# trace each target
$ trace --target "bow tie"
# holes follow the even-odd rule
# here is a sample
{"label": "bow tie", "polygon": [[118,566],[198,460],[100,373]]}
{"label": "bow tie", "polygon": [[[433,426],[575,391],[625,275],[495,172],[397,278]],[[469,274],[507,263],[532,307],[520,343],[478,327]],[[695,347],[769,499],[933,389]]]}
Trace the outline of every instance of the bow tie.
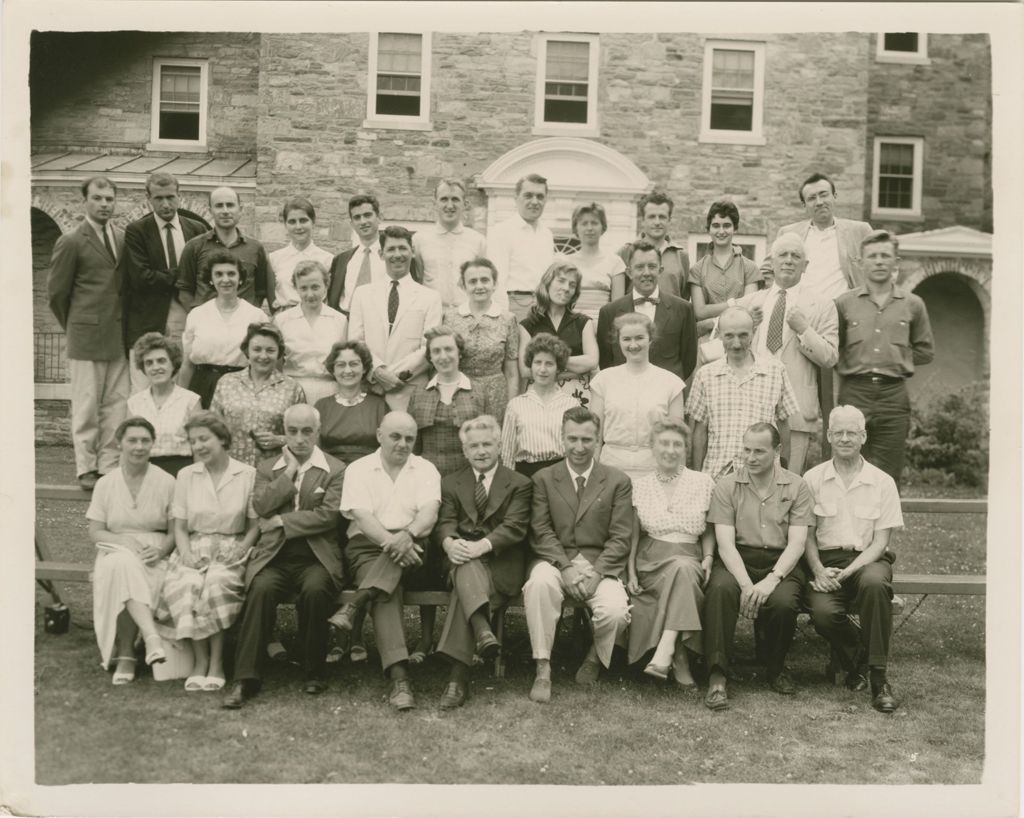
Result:
{"label": "bow tie", "polygon": [[634,305],[639,306],[645,302],[657,306],[658,302],[658,299],[650,297],[640,297],[634,299]]}

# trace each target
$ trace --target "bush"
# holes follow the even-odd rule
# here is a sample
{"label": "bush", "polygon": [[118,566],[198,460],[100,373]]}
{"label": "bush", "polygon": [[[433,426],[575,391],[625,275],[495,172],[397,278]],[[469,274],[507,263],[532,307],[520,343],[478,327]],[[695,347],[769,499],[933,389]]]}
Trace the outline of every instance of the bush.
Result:
{"label": "bush", "polygon": [[953,393],[938,396],[912,410],[910,437],[907,444],[907,465],[910,470],[911,481],[934,485],[957,485],[986,488],[989,456],[988,382],[974,382]]}

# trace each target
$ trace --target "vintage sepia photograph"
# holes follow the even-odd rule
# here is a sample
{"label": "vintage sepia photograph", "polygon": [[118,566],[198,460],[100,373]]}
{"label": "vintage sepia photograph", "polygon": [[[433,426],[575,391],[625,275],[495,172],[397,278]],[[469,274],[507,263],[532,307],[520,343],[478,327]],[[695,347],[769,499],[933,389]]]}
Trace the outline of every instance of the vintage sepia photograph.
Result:
{"label": "vintage sepia photograph", "polygon": [[722,815],[811,815],[1014,815],[1019,811],[1022,156],[1022,7],[1012,4],[13,2],[4,3],[3,190],[8,472],[0,496],[14,541],[4,604],[6,762],[0,805],[15,815]]}

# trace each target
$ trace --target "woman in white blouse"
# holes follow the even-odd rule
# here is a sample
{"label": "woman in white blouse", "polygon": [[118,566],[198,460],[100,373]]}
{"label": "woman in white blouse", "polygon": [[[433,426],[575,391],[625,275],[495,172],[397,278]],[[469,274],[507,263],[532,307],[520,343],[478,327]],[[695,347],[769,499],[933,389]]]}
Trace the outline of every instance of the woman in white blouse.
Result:
{"label": "woman in white blouse", "polygon": [[184,427],[187,418],[199,405],[200,399],[197,394],[177,385],[173,379],[182,365],[182,350],[178,342],[157,332],[150,332],[141,336],[133,346],[133,359],[148,381],[149,387],[130,396],[127,401],[127,416],[143,417],[151,423],[155,430],[155,438],[150,454],[150,462],[174,476],[183,467],[192,462],[191,450]]}
{"label": "woman in white blouse", "polygon": [[274,310],[279,311],[295,306],[301,301],[296,289],[293,276],[299,264],[306,261],[317,261],[328,270],[333,260],[332,254],[318,247],[313,240],[316,223],[315,209],[310,201],[303,197],[294,197],[287,200],[281,210],[280,215],[289,238],[289,244],[270,253],[268,259],[274,274],[276,283],[274,296],[270,299]]}
{"label": "woman in white blouse", "polygon": [[292,282],[299,298],[299,304],[276,314],[274,321],[284,337],[286,352],[282,373],[296,380],[303,389],[308,403],[312,405],[322,398],[331,396],[338,390],[333,375],[325,367],[324,362],[334,344],[347,339],[348,318],[325,303],[328,286],[328,269],[318,261],[304,260],[297,264],[292,275]]}
{"label": "woman in white blouse", "polygon": [[599,462],[625,471],[634,481],[652,471],[655,465],[650,443],[651,421],[664,413],[682,421],[684,414],[684,381],[675,374],[650,363],[649,354],[656,330],[651,320],[643,314],[634,312],[618,316],[614,322],[615,343],[619,344],[626,363],[602,370],[591,380],[591,411],[601,419]]}
{"label": "woman in white blouse", "polygon": [[577,309],[595,318],[601,306],[625,294],[625,263],[617,253],[604,250],[600,247],[601,238],[607,230],[607,218],[604,208],[599,204],[594,202],[577,207],[572,214],[572,232],[580,241],[579,249],[569,257],[580,271],[582,278]]}
{"label": "woman in white blouse", "polygon": [[656,464],[655,471],[635,481],[633,489],[634,520],[631,550],[627,565],[627,588],[632,603],[628,655],[629,663],[638,661],[653,649],[654,653],[644,672],[660,679],[667,679],[670,671],[680,687],[693,689],[694,681],[690,668],[689,653],[701,654],[703,588],[710,575],[715,547],[714,528],[705,522],[715,483],[708,475],[685,468],[691,432],[682,420],[663,416],[651,425],[651,444]]}
{"label": "woman in white blouse", "polygon": [[263,311],[238,296],[238,290],[246,275],[238,259],[227,250],[220,250],[211,254],[201,275],[214,287],[216,297],[193,309],[188,313],[182,338],[183,348],[183,359],[177,380],[178,384],[198,394],[202,408],[209,408],[217,382],[224,373],[243,370],[248,362],[240,346],[251,323],[263,323],[267,317]]}

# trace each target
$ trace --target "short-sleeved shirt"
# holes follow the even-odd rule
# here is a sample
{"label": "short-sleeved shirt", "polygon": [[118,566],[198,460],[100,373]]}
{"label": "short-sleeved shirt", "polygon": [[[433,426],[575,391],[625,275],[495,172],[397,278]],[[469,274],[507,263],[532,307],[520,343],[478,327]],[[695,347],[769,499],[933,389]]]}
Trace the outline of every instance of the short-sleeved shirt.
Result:
{"label": "short-sleeved shirt", "polygon": [[171,513],[174,518],[186,520],[190,532],[204,534],[242,534],[246,529],[248,519],[257,517],[251,502],[255,476],[255,468],[229,457],[227,467],[216,486],[204,463],[194,463],[178,471]]}
{"label": "short-sleeved shirt", "polygon": [[612,280],[616,275],[624,274],[626,270],[625,263],[619,255],[613,252],[602,253],[594,257],[582,255],[578,252],[563,256],[564,260],[573,263],[579,270],[581,274],[580,289],[592,289],[610,292]]}
{"label": "short-sleeved shirt", "polygon": [[292,280],[295,269],[301,261],[316,261],[322,264],[326,273],[330,270],[333,260],[333,255],[312,242],[300,251],[291,243],[270,253],[268,257],[269,264],[274,273],[275,285],[275,292],[272,297],[274,308],[280,309],[299,304],[300,299]]}
{"label": "short-sleeved shirt", "polygon": [[348,531],[349,538],[362,532],[352,513],[357,510],[370,512],[386,530],[399,530],[411,524],[421,509],[430,504],[441,504],[441,476],[437,469],[424,458],[411,454],[394,482],[387,472],[379,449],[351,463],[346,470],[340,507],[343,516],[352,521]]}
{"label": "short-sleeved shirt", "polygon": [[273,320],[283,334],[286,351],[283,374],[295,378],[323,378],[334,377],[324,366],[324,362],[334,343],[345,340],[347,336],[348,319],[341,313],[324,304],[319,314],[310,322],[303,313],[301,305],[296,305],[277,314]]}
{"label": "short-sleeved shirt", "polygon": [[472,229],[459,224],[449,231],[438,222],[415,232],[413,239],[413,247],[422,260],[423,268],[423,284],[439,293],[445,306],[462,304],[467,301],[466,293],[458,286],[461,263],[486,255],[486,241],[483,235]]}
{"label": "short-sleeved shirt", "polygon": [[167,531],[175,487],[175,479],[158,467],[151,465],[147,469],[137,495],[133,498],[120,468],[115,469],[102,477],[95,486],[86,515],[87,519],[102,523],[107,530],[117,534],[143,534]]}
{"label": "short-sleeved shirt", "polygon": [[813,497],[805,481],[797,475],[776,465],[774,471],[774,483],[771,493],[765,498],[760,497],[752,485],[746,468],[742,467],[721,479],[716,483],[707,517],[707,523],[731,525],[735,527],[735,544],[749,547],[782,550],[788,545],[788,532],[791,525],[814,526]]}
{"label": "short-sleeved shirt", "polygon": [[507,406],[502,427],[501,454],[502,464],[512,469],[518,461],[534,463],[562,458],[565,454],[562,439],[563,416],[566,411],[579,405],[579,400],[558,391],[546,401],[541,399],[530,385],[525,393],[510,400]]}
{"label": "short-sleeved shirt", "polygon": [[156,433],[154,443],[150,453],[150,457],[177,456],[191,456],[191,450],[184,424],[188,417],[199,405],[200,397],[195,393],[174,384],[170,394],[158,408],[155,403],[150,388],[144,389],[130,396],[127,401],[127,417],[141,416],[153,425]]}
{"label": "short-sleeved shirt", "polygon": [[649,439],[652,423],[658,416],[667,413],[670,403],[684,392],[684,381],[673,373],[650,363],[639,373],[633,372],[626,363],[602,370],[591,380],[591,392],[603,401],[603,421],[601,433],[604,444],[639,449],[649,448]]}
{"label": "short-sleeved shirt", "polygon": [[725,357],[699,368],[692,383],[686,411],[695,422],[706,422],[708,429],[708,446],[702,470],[717,479],[731,467],[735,470],[741,465],[742,439],[744,433],[753,423],[781,421],[800,412],[799,407],[785,367],[777,359],[754,356],[754,365],[739,379]]}
{"label": "short-sleeved shirt", "polygon": [[667,497],[663,485],[658,479],[656,473],[650,473],[634,481],[632,497],[634,507],[642,529],[653,538],[669,542],[696,542],[706,527],[706,518],[715,484],[709,476],[703,473],[684,468],[674,482],[671,498]]}
{"label": "short-sleeved shirt", "polygon": [[190,361],[194,364],[208,364],[222,366],[244,366],[247,360],[240,347],[251,323],[262,323],[268,319],[264,311],[239,298],[237,308],[226,314],[221,313],[215,300],[208,301],[192,310],[187,315],[182,340],[183,345],[188,351]]}
{"label": "short-sleeved shirt", "polygon": [[843,548],[861,551],[869,547],[876,531],[904,527],[898,490],[892,477],[862,458],[860,470],[848,487],[839,476],[831,459],[807,471],[803,477],[813,495],[816,524],[816,537],[819,550]]}
{"label": "short-sleeved shirt", "polygon": [[731,298],[740,298],[743,294],[746,286],[760,282],[762,277],[756,264],[741,253],[738,248],[734,247],[734,252],[727,266],[723,268],[717,263],[713,252],[709,252],[698,260],[690,270],[688,283],[696,285],[701,289],[706,305],[724,303]]}

